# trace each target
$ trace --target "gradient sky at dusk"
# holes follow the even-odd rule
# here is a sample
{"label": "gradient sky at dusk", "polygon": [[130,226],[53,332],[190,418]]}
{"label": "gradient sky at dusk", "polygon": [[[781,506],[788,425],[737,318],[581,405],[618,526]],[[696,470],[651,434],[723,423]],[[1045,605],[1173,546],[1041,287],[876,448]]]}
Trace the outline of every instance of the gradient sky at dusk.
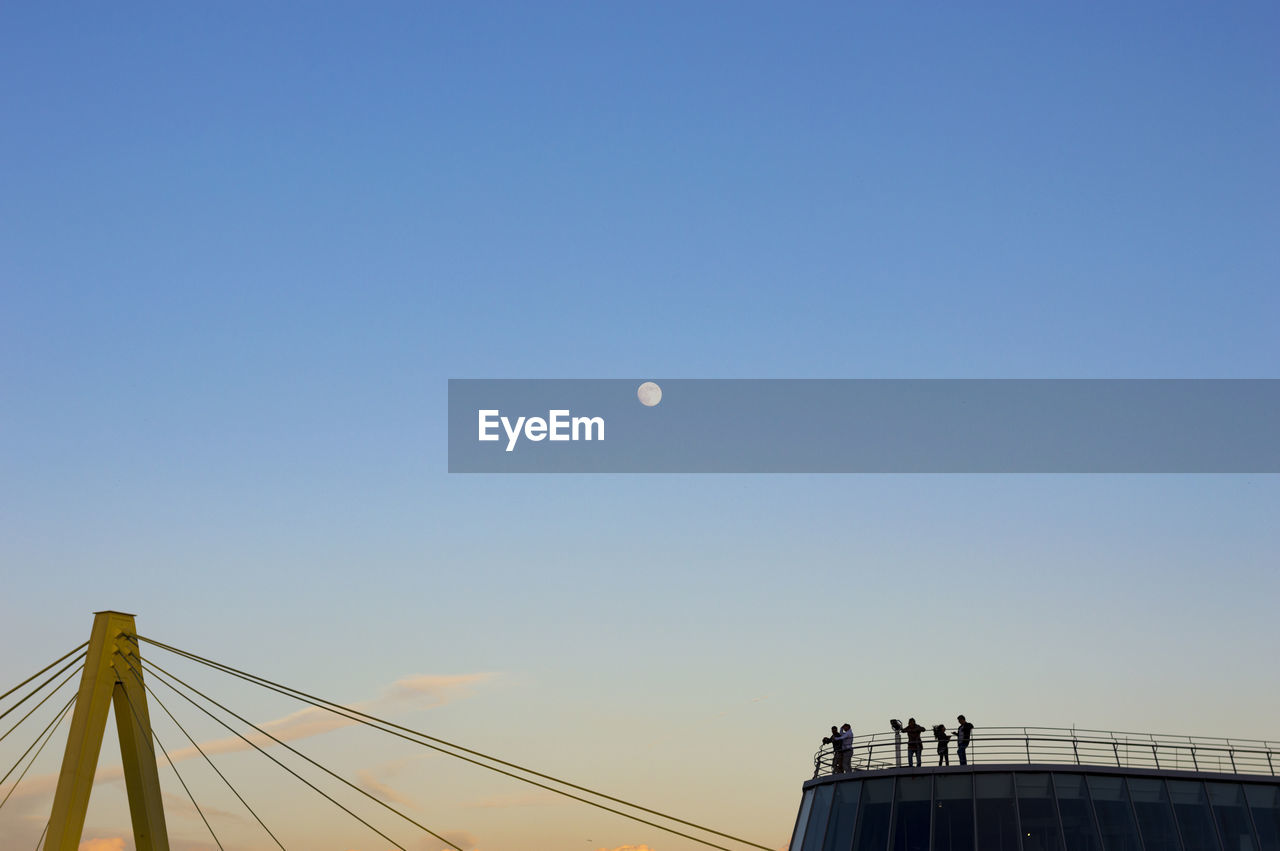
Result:
{"label": "gradient sky at dusk", "polygon": [[[569,779],[780,847],[786,841],[818,737],[837,720],[869,733],[893,716],[1026,724],[1275,738],[1280,480],[1275,476],[448,476],[445,384],[450,377],[1275,377],[1280,348],[1280,10],[1272,3],[1144,3],[1061,7],[987,3],[979,8],[766,4],[231,4],[169,8],[9,6],[0,12],[0,565],[11,648],[0,662],[3,689],[86,638],[95,609],[135,611],[143,633]],[[686,851],[695,845],[351,728],[311,736],[298,746],[406,802],[414,817],[480,851],[621,848]],[[387,844],[280,778],[261,756],[229,752],[222,758],[296,846],[381,851]],[[49,809],[53,746],[0,817],[0,845],[33,846]],[[179,763],[235,848],[274,847],[198,760]],[[122,786],[105,781],[94,797],[85,839],[129,838]],[[300,708],[185,667],[240,712],[271,721]],[[168,802],[175,849],[210,848],[203,826],[176,796]],[[172,698],[167,704],[206,741],[226,736]],[[173,751],[184,743],[165,718],[156,729]]]}

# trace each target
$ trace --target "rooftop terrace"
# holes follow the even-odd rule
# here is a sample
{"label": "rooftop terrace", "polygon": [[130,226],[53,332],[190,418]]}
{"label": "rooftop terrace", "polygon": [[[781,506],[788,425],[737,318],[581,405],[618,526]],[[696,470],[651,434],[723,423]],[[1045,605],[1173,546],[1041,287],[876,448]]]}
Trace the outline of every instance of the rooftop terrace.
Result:
{"label": "rooftop terrace", "polygon": [[[1258,775],[1275,777],[1280,766],[1280,742],[1253,739],[1165,735],[1070,728],[1025,727],[976,728],[966,753],[969,764],[1036,765],[1073,765]],[[907,736],[887,731],[853,737],[851,772],[866,772],[907,766]],[[825,745],[814,756],[814,778],[837,774],[831,746]],[[923,760],[925,767],[938,764],[937,742],[928,728],[923,735]],[[950,765],[958,765],[955,731],[950,729]]]}

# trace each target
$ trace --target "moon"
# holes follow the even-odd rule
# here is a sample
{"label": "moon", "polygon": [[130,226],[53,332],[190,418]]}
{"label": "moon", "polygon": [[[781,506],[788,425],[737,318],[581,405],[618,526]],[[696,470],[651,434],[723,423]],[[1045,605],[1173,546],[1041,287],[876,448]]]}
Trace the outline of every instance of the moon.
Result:
{"label": "moon", "polygon": [[640,385],[637,391],[637,397],[642,404],[648,407],[652,407],[658,405],[662,397],[662,391],[659,385],[651,381],[646,381]]}

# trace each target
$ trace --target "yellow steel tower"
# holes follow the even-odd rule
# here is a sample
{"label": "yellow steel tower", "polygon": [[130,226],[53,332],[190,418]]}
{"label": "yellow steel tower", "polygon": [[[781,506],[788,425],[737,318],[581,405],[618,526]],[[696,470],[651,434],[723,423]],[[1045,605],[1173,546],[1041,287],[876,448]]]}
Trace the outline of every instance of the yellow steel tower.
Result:
{"label": "yellow steel tower", "polygon": [[108,714],[112,701],[120,745],[136,851],[168,851],[169,847],[147,705],[133,615],[111,611],[96,613],[43,851],[76,851],[80,842]]}

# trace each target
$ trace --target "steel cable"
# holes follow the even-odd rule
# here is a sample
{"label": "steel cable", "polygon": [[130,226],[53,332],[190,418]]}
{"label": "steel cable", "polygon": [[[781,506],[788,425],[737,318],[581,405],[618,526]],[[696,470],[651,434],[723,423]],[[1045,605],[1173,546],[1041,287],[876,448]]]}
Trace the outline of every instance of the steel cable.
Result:
{"label": "steel cable", "polygon": [[7,731],[2,735],[0,735],[0,742],[6,738],[23,723],[46,702],[64,686],[75,676],[76,672],[72,672],[40,701],[33,707]]}
{"label": "steel cable", "polygon": [[[475,760],[430,743],[436,743],[615,803],[765,851],[774,851],[768,846],[754,842],[612,796],[397,724],[278,683],[152,639],[139,635],[139,640],[303,702],[417,744],[534,786],[626,818],[723,851],[729,851],[721,846],[671,828],[601,804]],[[157,667],[154,662],[146,664]]]}
{"label": "steel cable", "polygon": [[225,851],[220,841],[195,798],[154,729],[150,724],[144,724],[126,689],[122,689],[125,699],[138,726],[139,730],[150,734],[145,740],[152,755],[152,759],[155,760],[156,745],[159,745],[161,751],[200,817],[206,826],[220,851]]}
{"label": "steel cable", "polygon": [[[36,739],[32,743],[23,753],[6,774],[0,780],[0,785],[7,781],[9,777],[18,766],[35,747],[45,735],[53,726],[55,722],[51,721],[49,725],[37,735]],[[60,720],[68,707],[76,700],[77,695],[73,695],[64,707],[56,717],[55,720]]]}
{"label": "steel cable", "polygon": [[[73,660],[58,671],[56,672],[35,688],[23,697],[7,710],[0,714],[0,719],[2,719],[14,711],[29,699],[42,690],[51,682],[67,670],[83,660],[85,654],[82,655]],[[6,737],[23,721],[19,721],[15,726],[0,737],[0,742]],[[74,675],[74,671],[71,676],[70,676],[56,687],[55,691]],[[28,715],[24,716],[23,720],[31,714],[29,712]],[[46,696],[45,701],[49,698]]]}
{"label": "steel cable", "polygon": [[86,647],[89,641],[86,641],[54,661],[22,682],[0,695],[0,700],[2,700],[56,665]]}
{"label": "steel cable", "polygon": [[126,656],[125,661],[136,680],[157,703],[194,747],[240,801],[264,830],[282,851],[287,851],[276,835],[272,832],[229,780],[176,718],[154,691],[142,678],[140,674]]}
{"label": "steel cable", "polygon": [[[246,737],[174,686],[153,669],[151,674],[172,691],[184,699],[283,769],[377,834],[401,851],[405,851],[404,847],[319,788],[288,766],[268,753],[259,745]],[[437,836],[457,851],[463,851],[455,845]],[[144,663],[146,668],[155,668],[151,663]]]}
{"label": "steel cable", "polygon": [[0,802],[0,811],[2,809],[21,783],[30,769],[38,759],[43,750],[51,739],[59,724],[67,714],[78,698],[76,693],[60,711],[51,724],[36,738],[45,737],[43,741],[22,772],[14,782],[9,791]]}

